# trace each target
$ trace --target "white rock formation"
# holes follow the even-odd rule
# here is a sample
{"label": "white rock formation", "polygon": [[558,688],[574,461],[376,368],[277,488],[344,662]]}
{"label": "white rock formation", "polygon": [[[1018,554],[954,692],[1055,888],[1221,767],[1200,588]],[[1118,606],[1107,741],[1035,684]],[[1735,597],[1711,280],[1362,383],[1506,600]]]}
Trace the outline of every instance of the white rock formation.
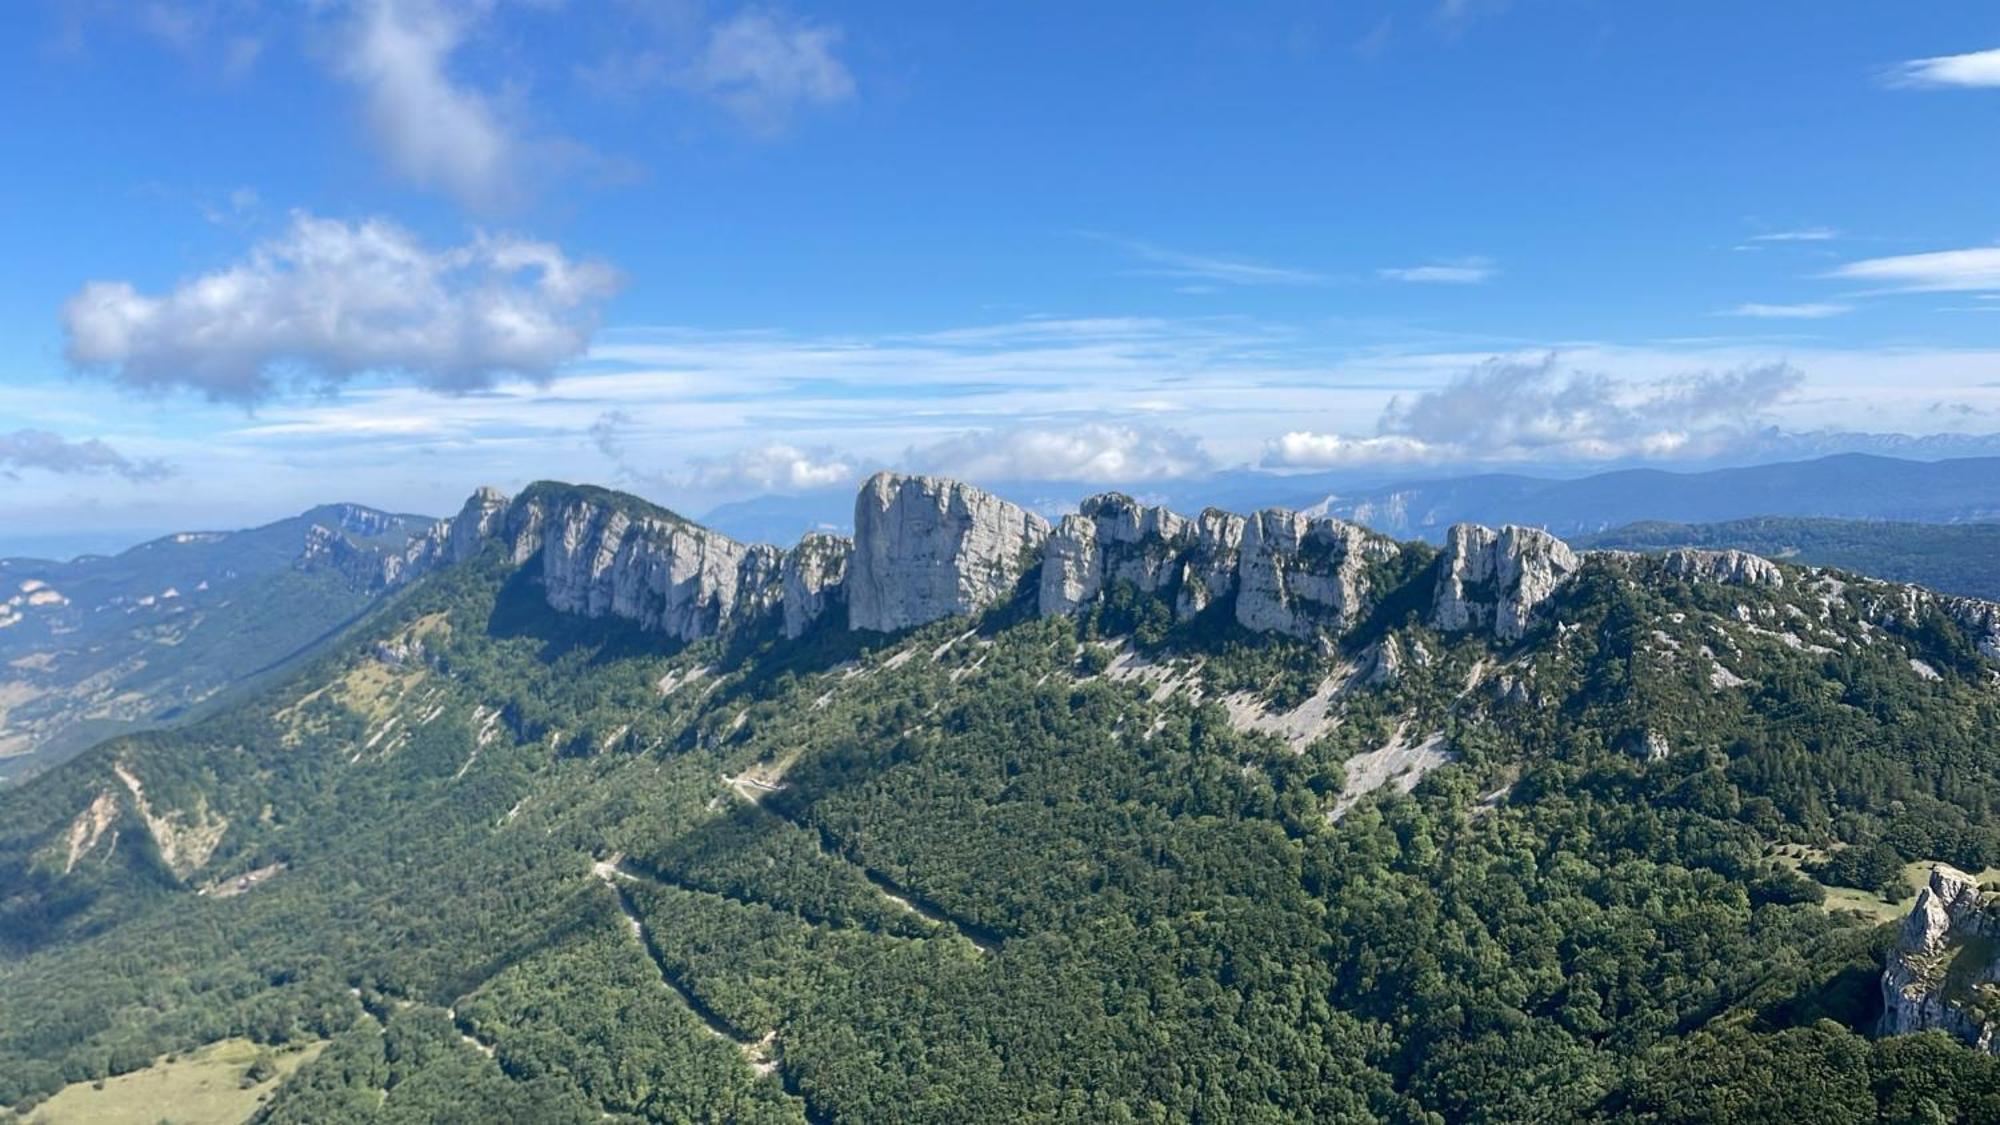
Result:
{"label": "white rock formation", "polygon": [[1042,517],[961,482],[880,472],[866,481],[856,499],[854,552],[846,580],[850,628],[888,632],[955,615],[977,612],[1007,597],[1048,536],[1050,526]]}
{"label": "white rock formation", "polygon": [[[1884,1006],[1880,1034],[1893,1035],[1942,1028],[1985,1051],[1995,1051],[1994,1026],[1972,1012],[1974,1006],[1992,1010],[1995,980],[2000,980],[2000,963],[1990,955],[1979,956],[1999,929],[1974,878],[1954,868],[1940,864],[1933,870],[1888,955],[1882,979]],[[1969,947],[1971,939],[1982,939]]]}
{"label": "white rock formation", "polygon": [[1670,574],[1695,582],[1703,581],[1739,585],[1751,585],[1781,588],[1784,584],[1783,571],[1778,565],[1762,557],[1739,550],[1709,550],[1690,548],[1679,548],[1666,552],[1662,559],[1665,570]]}
{"label": "white rock formation", "polygon": [[1541,529],[1508,526],[1495,530],[1469,523],[1452,526],[1441,554],[1431,616],[1433,626],[1445,632],[1488,628],[1500,641],[1515,641],[1525,634],[1536,610],[1580,567],[1577,555],[1563,542]]}
{"label": "white rock formation", "polygon": [[781,565],[783,622],[785,637],[798,638],[833,605],[844,600],[843,584],[852,553],[852,542],[846,538],[820,533],[809,533],[784,557]]}
{"label": "white rock formation", "polygon": [[1044,546],[1040,608],[1044,614],[1073,613],[1109,583],[1127,583],[1148,594],[1176,587],[1176,614],[1185,621],[1221,598],[1236,594],[1235,618],[1249,630],[1305,636],[1322,629],[1338,633],[1350,623],[1365,599],[1361,574],[1368,561],[1392,557],[1399,549],[1395,543],[1344,521],[1273,509],[1246,518],[1212,510],[1196,520],[1113,493],[1086,499],[1077,515],[1066,517]]}

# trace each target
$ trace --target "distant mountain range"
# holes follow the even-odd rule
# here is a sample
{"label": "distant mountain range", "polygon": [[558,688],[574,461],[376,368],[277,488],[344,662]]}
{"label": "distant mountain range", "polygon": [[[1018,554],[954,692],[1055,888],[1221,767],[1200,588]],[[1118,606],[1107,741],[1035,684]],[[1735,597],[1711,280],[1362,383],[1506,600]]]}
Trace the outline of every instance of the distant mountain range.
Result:
{"label": "distant mountain range", "polygon": [[[1190,513],[1212,506],[1233,512],[1279,507],[1345,518],[1397,537],[1438,541],[1453,522],[1533,525],[1563,536],[1585,536],[1645,520],[1698,523],[1766,516],[1792,516],[1947,523],[2000,519],[2000,456],[1925,461],[1847,452],[1810,460],[1684,472],[1645,468],[1563,477],[1490,473],[1429,479],[1345,471],[1286,475],[1238,469],[1193,479],[1124,486],[1136,499]],[[703,516],[703,524],[741,540],[789,544],[808,531],[850,531],[854,490],[845,485],[807,492],[760,496],[719,506]],[[1107,485],[1079,482],[986,481],[982,488],[1031,510],[1056,518]]]}
{"label": "distant mountain range", "polygon": [[382,565],[437,522],[426,516],[388,513],[352,504],[329,504],[261,527],[232,532],[187,532],[156,539],[113,556],[85,556],[66,562],[28,558],[0,558],[0,781],[15,780],[53,764],[105,737],[158,724],[259,682],[377,603],[391,585]]}
{"label": "distant mountain range", "polygon": [[1686,474],[1639,468],[1562,481],[1499,473],[1331,494],[1309,510],[1352,520],[1395,536],[1437,540],[1457,522],[1506,523],[1539,526],[1561,536],[1587,535],[1638,521],[1712,522],[1771,515],[1955,523],[2000,518],[2000,458],[1967,458],[1924,463],[1855,453],[1811,460]]}
{"label": "distant mountain range", "polygon": [[1706,524],[1689,524],[1648,521],[1573,540],[1578,547],[1659,551],[1682,547],[1744,550],[1773,559],[1836,568],[1896,581],[1913,583],[1943,592],[2000,601],[2000,523],[1930,524],[1902,522],[1785,517],[1763,517]]}

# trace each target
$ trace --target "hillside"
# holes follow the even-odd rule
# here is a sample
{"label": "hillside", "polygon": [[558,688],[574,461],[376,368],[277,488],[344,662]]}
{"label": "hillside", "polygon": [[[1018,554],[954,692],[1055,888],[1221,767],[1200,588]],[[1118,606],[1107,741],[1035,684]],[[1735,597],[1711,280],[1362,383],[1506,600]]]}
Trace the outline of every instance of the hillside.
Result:
{"label": "hillside", "polygon": [[1738,549],[1770,557],[1912,583],[1944,592],[2000,600],[2000,523],[1929,524],[1885,521],[1763,517],[1706,524],[1643,522],[1575,539],[1579,546],[1650,551],[1679,547]]}
{"label": "hillside", "polygon": [[356,505],[333,503],[291,518],[245,531],[183,533],[148,542],[114,556],[86,556],[67,562],[21,558],[0,559],[0,785],[48,767],[103,738],[172,719],[282,668],[367,610],[404,579],[403,556],[432,526],[431,518],[386,513]]}
{"label": "hillside", "polygon": [[741,544],[661,510],[596,490],[541,484],[510,501],[482,493],[445,531],[441,564],[283,682],[199,722],[115,739],[0,796],[0,1099],[24,1105],[59,1088],[240,1035],[268,1044],[331,1041],[274,1092],[261,1121],[604,1120],[1979,1120],[2000,1114],[2000,1064],[1920,1017],[1883,1039],[1884,912],[1909,894],[1905,864],[1944,862],[1975,872],[2000,862],[2000,611],[1989,604],[1727,552],[1579,553],[1538,530],[1460,527],[1438,549],[1287,512],[1177,514],[1104,495],[1056,523],[950,481],[875,477],[856,500],[855,541],[815,536],[789,551]]}

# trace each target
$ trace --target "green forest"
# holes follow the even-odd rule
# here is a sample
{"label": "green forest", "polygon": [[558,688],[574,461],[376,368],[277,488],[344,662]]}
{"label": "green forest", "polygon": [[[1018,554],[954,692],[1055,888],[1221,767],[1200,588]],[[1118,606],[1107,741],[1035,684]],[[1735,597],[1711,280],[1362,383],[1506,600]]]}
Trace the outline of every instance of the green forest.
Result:
{"label": "green forest", "polygon": [[[260,1121],[853,1121],[1918,1122],[2000,1120],[2000,1062],[1941,1033],[1877,1039],[1880,971],[1911,862],[2000,865],[2000,700],[1993,666],[1955,622],[1877,582],[1823,583],[1792,567],[1782,589],[1688,583],[1646,558],[1592,556],[1518,645],[1432,632],[1421,619],[1436,564],[1417,548],[1381,577],[1389,592],[1335,646],[1241,633],[1224,604],[1178,625],[1158,597],[1116,586],[1078,618],[1033,618],[1016,604],[890,636],[850,633],[833,620],[790,642],[767,623],[679,648],[618,624],[548,611],[531,576],[490,551],[404,591],[331,653],[244,704],[181,727],[113,740],[0,797],[0,1101],[25,1111],[55,1091],[235,1035],[272,1045],[327,1041],[259,1110]],[[1431,736],[1447,765],[1342,803],[1348,780],[1378,748]],[[1331,683],[1338,709],[1303,745],[1240,720],[1243,707],[1285,713]],[[1389,638],[1412,657],[1391,677],[1362,674]]]}

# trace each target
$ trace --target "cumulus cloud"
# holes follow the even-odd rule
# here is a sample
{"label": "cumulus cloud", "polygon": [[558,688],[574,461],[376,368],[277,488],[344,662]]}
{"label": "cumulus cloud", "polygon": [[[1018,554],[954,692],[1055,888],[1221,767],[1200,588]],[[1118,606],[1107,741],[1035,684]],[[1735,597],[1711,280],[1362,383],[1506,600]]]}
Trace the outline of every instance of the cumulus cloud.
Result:
{"label": "cumulus cloud", "polygon": [[1852,310],[1846,304],[1819,302],[1780,304],[1746,302],[1721,311],[1717,315],[1767,319],[1823,319],[1842,315]]}
{"label": "cumulus cloud", "polygon": [[1197,437],[1172,429],[1120,423],[1087,423],[1068,427],[1019,426],[1002,429],[973,431],[906,451],[904,462],[914,470],[977,480],[1034,480],[1112,483],[1175,479],[1211,469],[1213,461]]}
{"label": "cumulus cloud", "polygon": [[1884,79],[1892,85],[1914,87],[2000,87],[2000,48],[1968,53],[1924,58],[1903,62],[1889,69]]}
{"label": "cumulus cloud", "polygon": [[621,478],[667,490],[725,494],[778,491],[795,492],[843,484],[859,478],[860,462],[824,446],[805,447],[779,441],[736,450],[722,455],[690,458],[680,473],[667,473],[639,465],[631,452],[631,434],[641,423],[624,410],[614,410],[601,413],[587,431],[592,444],[618,467]]}
{"label": "cumulus cloud", "polygon": [[1845,264],[1826,275],[1833,278],[1873,282],[1904,291],[1949,291],[2000,290],[2000,247],[1974,248],[1867,259]]}
{"label": "cumulus cloud", "polygon": [[770,133],[782,129],[796,110],[809,106],[834,104],[850,99],[856,91],[853,76],[836,54],[842,35],[837,27],[809,24],[770,11],[751,9],[709,28],[703,45],[692,61],[677,70],[673,81],[683,88],[714,99],[750,127]]}
{"label": "cumulus cloud", "polygon": [[784,443],[772,443],[741,450],[721,457],[692,459],[685,479],[687,486],[712,491],[770,491],[793,492],[833,486],[852,481],[858,476],[857,462],[826,447],[802,447]]}
{"label": "cumulus cloud", "polygon": [[587,347],[596,307],[617,285],[614,271],[597,261],[571,259],[552,244],[484,234],[461,246],[433,249],[385,219],[349,223],[297,213],[284,235],[256,246],[244,262],[181,283],[164,294],[147,296],[125,281],[91,281],[67,302],[63,315],[68,357],[78,367],[102,371],[130,387],[153,390],[188,388],[214,399],[253,403],[268,396],[289,376],[332,387],[362,372],[398,373],[433,391],[460,392],[481,388],[503,373],[541,379]]}
{"label": "cumulus cloud", "polygon": [[1491,279],[1499,271],[1489,260],[1482,258],[1468,258],[1449,262],[1410,267],[1383,268],[1377,271],[1378,276],[1386,280],[1424,284],[1481,284]]}
{"label": "cumulus cloud", "polygon": [[442,189],[467,205],[484,208],[502,205],[515,196],[520,144],[486,96],[452,78],[448,65],[467,32],[467,17],[477,9],[454,8],[428,0],[364,0],[357,4],[337,71],[362,91],[366,117],[375,140],[396,170],[420,186]]}
{"label": "cumulus cloud", "polygon": [[174,474],[172,467],[156,459],[132,460],[100,439],[69,440],[49,431],[33,429],[22,429],[0,435],[0,475],[17,480],[21,470],[38,470],[61,475],[112,474],[134,482],[158,481]]}
{"label": "cumulus cloud", "polygon": [[1685,456],[1716,452],[1752,432],[1766,410],[1796,389],[1804,377],[1794,368],[1779,362],[1722,372],[1702,372],[1646,382],[1617,380],[1602,374],[1564,369],[1552,354],[1538,363],[1490,361],[1410,400],[1393,399],[1379,420],[1377,436],[1361,438],[1293,431],[1267,444],[1263,462],[1270,467],[1323,467],[1371,463],[1514,461],[1531,459],[1592,461]]}

